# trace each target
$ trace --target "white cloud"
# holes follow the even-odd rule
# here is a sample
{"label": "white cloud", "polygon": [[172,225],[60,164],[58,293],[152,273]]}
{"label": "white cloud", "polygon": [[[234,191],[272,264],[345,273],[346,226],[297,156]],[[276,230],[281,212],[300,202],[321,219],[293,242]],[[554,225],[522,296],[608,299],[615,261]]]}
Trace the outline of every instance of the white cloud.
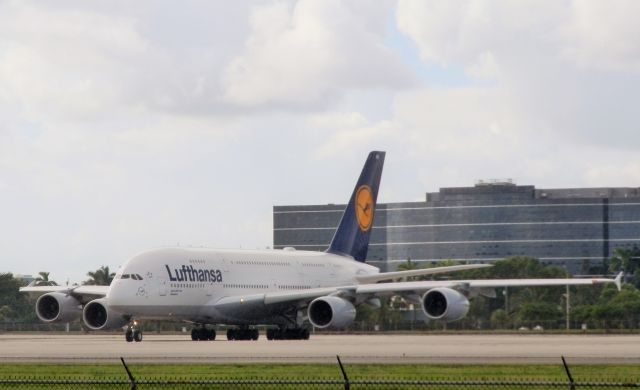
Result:
{"label": "white cloud", "polygon": [[302,0],[292,4],[279,2],[256,7],[251,16],[252,32],[246,43],[246,51],[230,63],[225,76],[225,97],[228,102],[251,107],[269,106],[288,107],[321,107],[340,96],[340,91],[352,88],[398,87],[409,83],[411,79],[406,69],[395,55],[380,41],[388,27],[384,16],[389,7],[387,3],[375,1],[363,3],[356,7],[352,4],[331,0]]}
{"label": "white cloud", "polygon": [[426,61],[433,61],[443,64],[461,64],[466,67],[472,65],[488,53],[524,53],[537,49],[528,45],[537,41],[541,43],[554,43],[554,36],[567,17],[567,3],[550,1],[509,1],[498,3],[487,0],[472,1],[467,0],[448,2],[409,0],[399,0],[396,16],[399,29],[413,39],[419,47],[422,58]]}
{"label": "white cloud", "polygon": [[388,145],[394,136],[393,124],[389,121],[382,121],[375,123],[370,123],[365,116],[358,112],[350,112],[348,113],[338,113],[312,116],[309,120],[309,131],[319,132],[319,145],[314,154],[318,158],[324,160],[342,155],[357,156],[358,160],[369,151]]}
{"label": "white cloud", "polygon": [[[0,216],[0,263],[8,270],[26,273],[49,269],[82,281],[85,272],[106,263],[114,267],[138,251],[159,245],[186,244],[253,248],[271,245],[271,206],[275,204],[345,202],[367,151],[374,149],[388,151],[381,197],[384,201],[414,200],[445,185],[470,186],[475,179],[511,177],[522,183],[545,187],[635,185],[640,169],[632,157],[640,138],[637,126],[639,26],[633,21],[635,2],[530,1],[506,2],[479,1],[443,2],[401,0],[397,2],[300,0],[287,2],[182,2],[180,6],[151,3],[76,3],[0,2]],[[418,56],[413,52],[404,35],[416,44]],[[418,82],[411,71],[427,80]]]}
{"label": "white cloud", "polygon": [[[640,163],[636,162],[631,156],[620,155],[618,152],[614,151],[607,154],[608,159],[600,158],[587,162],[583,175],[583,179],[586,186],[602,187],[609,186],[632,187],[637,187],[640,182]],[[598,152],[603,153],[600,151],[593,151]]]}
{"label": "white cloud", "polygon": [[[488,88],[501,90],[512,116],[518,115],[521,128],[530,132],[526,137],[555,137],[557,142],[591,145],[606,143],[625,148],[640,141],[640,134],[635,127],[635,98],[640,88],[640,78],[637,72],[640,42],[638,27],[632,16],[635,5],[629,8],[625,2],[611,2],[594,6],[594,2],[572,1],[545,2],[537,1],[515,2],[470,1],[466,2],[433,2],[400,0],[397,11],[398,26],[416,43],[425,62],[435,62],[464,69],[473,82],[469,87],[479,91]],[[490,86],[482,83],[486,80],[491,80]],[[472,117],[473,113],[464,113],[465,117]]]}
{"label": "white cloud", "polygon": [[473,155],[484,158],[500,159],[503,150],[513,148],[520,138],[523,124],[519,122],[519,118],[514,114],[507,95],[499,88],[458,88],[456,89],[434,89],[403,93],[398,95],[395,102],[395,117],[398,126],[404,129],[409,135],[411,140],[409,144],[415,155],[426,152],[450,153],[454,155]]}
{"label": "white cloud", "polygon": [[571,17],[565,31],[567,38],[566,55],[581,66],[617,71],[640,71],[640,47],[638,40],[640,29],[636,16],[640,13],[640,3],[632,0],[620,0],[604,2],[576,0],[572,2]]}
{"label": "white cloud", "polygon": [[[94,115],[105,117],[105,111],[131,104],[132,83],[140,83],[135,79],[143,74],[135,67],[145,55],[149,55],[149,44],[137,32],[132,18],[107,16],[89,12],[49,10],[21,3],[3,3],[0,19],[0,35],[4,42],[0,49],[0,99],[21,109],[32,118],[49,116],[53,117],[82,119]],[[119,78],[127,79],[126,83],[119,82]]]}

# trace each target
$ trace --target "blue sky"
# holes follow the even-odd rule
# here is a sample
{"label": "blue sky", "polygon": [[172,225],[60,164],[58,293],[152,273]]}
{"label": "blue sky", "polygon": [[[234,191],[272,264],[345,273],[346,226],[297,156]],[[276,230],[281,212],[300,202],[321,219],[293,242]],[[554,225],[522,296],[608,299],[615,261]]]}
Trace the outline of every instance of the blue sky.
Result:
{"label": "blue sky", "polygon": [[421,81],[418,85],[425,87],[442,88],[452,88],[469,86],[473,84],[473,80],[469,78],[461,66],[441,64],[431,60],[422,61],[416,42],[406,35],[399,31],[395,15],[391,15],[389,19],[389,32],[384,42],[398,54],[402,60]]}

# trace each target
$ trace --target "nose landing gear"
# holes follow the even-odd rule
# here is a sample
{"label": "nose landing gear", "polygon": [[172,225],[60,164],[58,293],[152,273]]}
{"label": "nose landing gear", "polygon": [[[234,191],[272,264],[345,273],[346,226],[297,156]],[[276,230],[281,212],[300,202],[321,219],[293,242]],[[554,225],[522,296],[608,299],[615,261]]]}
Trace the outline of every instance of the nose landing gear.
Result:
{"label": "nose landing gear", "polygon": [[127,327],[127,328],[125,332],[125,339],[128,343],[133,341],[137,342],[141,342],[143,338],[142,330],[138,327],[138,322],[136,321],[132,321]]}

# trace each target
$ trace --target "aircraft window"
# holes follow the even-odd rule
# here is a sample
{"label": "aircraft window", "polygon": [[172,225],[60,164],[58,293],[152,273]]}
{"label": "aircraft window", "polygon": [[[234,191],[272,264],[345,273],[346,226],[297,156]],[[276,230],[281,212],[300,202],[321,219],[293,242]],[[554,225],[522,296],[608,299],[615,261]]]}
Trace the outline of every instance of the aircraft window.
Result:
{"label": "aircraft window", "polygon": [[130,278],[130,274],[123,274],[122,277],[122,279],[128,279]]}
{"label": "aircraft window", "polygon": [[142,276],[138,274],[136,274],[137,278],[137,280],[143,280]]}

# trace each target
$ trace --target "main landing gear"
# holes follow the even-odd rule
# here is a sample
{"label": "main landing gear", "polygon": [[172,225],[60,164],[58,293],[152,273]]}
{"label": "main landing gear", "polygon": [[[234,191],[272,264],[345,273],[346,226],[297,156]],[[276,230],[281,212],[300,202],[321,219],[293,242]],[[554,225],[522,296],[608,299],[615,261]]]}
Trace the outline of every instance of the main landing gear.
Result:
{"label": "main landing gear", "polygon": [[191,331],[191,340],[196,341],[198,341],[215,340],[216,336],[216,331],[213,329],[207,329],[207,328],[203,326],[199,328],[193,328]]}
{"label": "main landing gear", "polygon": [[273,329],[269,328],[271,329],[267,329],[266,335],[268,340],[308,340],[310,336],[309,330],[305,328],[285,328]]}
{"label": "main landing gear", "polygon": [[253,329],[241,327],[242,328],[229,328],[227,331],[227,338],[229,341],[234,340],[258,340],[259,336],[259,332],[258,329]]}
{"label": "main landing gear", "polygon": [[126,330],[125,333],[125,339],[128,343],[133,341],[137,342],[141,342],[143,337],[142,332],[142,330],[138,328],[138,321],[134,321],[128,325]]}

